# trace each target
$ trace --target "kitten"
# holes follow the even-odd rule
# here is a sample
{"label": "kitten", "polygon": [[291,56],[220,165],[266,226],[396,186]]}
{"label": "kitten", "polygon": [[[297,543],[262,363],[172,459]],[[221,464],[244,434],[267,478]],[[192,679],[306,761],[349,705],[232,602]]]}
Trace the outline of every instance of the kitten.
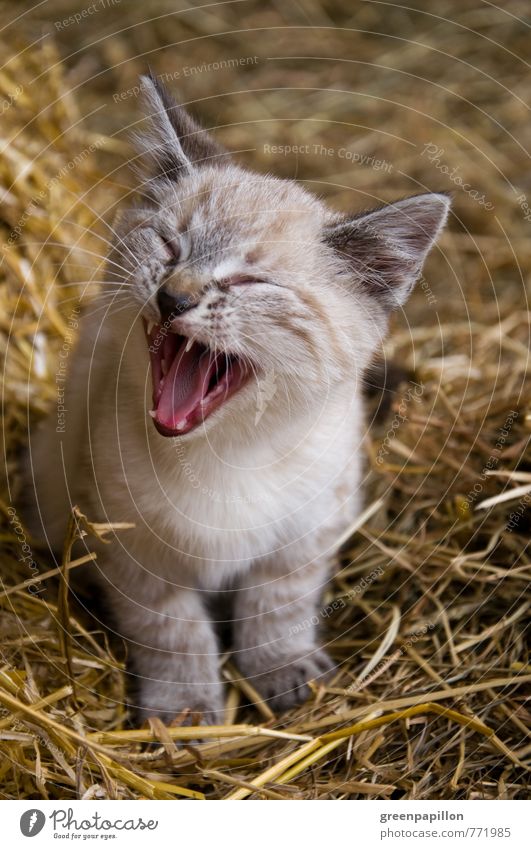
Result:
{"label": "kitten", "polygon": [[363,436],[362,377],[384,335],[391,310],[403,305],[447,216],[450,200],[443,194],[424,194],[348,218],[334,212],[296,183],[243,170],[169,95],[154,78],[142,79],[151,132],[138,140],[146,173],[141,202],[119,216],[107,267],[113,294],[109,308],[85,317],[67,386],[65,433],[57,433],[54,419],[31,438],[30,455],[35,500],[32,527],[60,552],[70,506],[76,503],[91,520],[135,523],[110,545],[98,547],[98,561],[87,570],[107,604],[115,630],[129,642],[129,673],[135,678],[138,719],[158,715],[169,721],[184,708],[202,712],[204,722],[220,722],[223,705],[218,643],[209,601],[222,591],[231,590],[233,662],[275,710],[283,710],[308,698],[308,681],[327,678],[334,666],[317,639],[316,614],[337,538],[360,510]]}

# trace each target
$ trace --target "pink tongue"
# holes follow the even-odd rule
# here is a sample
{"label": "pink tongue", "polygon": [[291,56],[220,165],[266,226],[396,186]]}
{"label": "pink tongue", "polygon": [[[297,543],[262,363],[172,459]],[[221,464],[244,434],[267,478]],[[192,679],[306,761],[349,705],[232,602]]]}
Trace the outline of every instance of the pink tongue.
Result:
{"label": "pink tongue", "polygon": [[156,420],[168,428],[176,429],[180,424],[185,422],[190,413],[198,406],[203,397],[207,394],[213,363],[209,353],[195,342],[189,351],[185,352],[186,339],[173,360],[171,367],[163,379],[162,391],[156,409]]}

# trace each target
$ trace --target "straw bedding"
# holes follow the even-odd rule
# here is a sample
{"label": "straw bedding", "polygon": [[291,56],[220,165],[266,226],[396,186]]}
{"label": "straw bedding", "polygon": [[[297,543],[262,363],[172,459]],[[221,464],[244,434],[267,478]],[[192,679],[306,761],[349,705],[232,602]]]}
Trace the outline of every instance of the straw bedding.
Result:
{"label": "straw bedding", "polygon": [[[529,729],[525,698],[531,676],[525,638],[531,491],[529,347],[531,180],[528,158],[531,130],[525,99],[529,89],[523,2],[508,2],[502,10],[478,2],[437,3],[437,15],[380,4],[313,0],[299,4],[230,3],[187,11],[177,2],[146,4],[106,4],[64,25],[81,5],[51,2],[29,11],[2,33],[0,184],[1,199],[0,336],[3,370],[2,582],[0,589],[0,792],[3,798],[240,798],[353,799],[522,798],[528,795]],[[222,670],[227,682],[226,725],[203,732],[200,746],[193,726],[130,728],[123,705],[123,647],[90,620],[66,591],[68,548],[61,572],[21,525],[15,492],[28,429],[59,401],[61,352],[68,359],[82,311],[99,308],[98,285],[114,210],[133,185],[125,164],[131,153],[123,129],[138,120],[137,75],[149,64],[169,82],[244,163],[302,181],[340,209],[362,208],[427,189],[452,190],[454,216],[405,312],[396,319],[384,355],[405,370],[383,418],[369,414],[365,516],[345,537],[319,618],[339,670],[331,685],[316,688],[310,702],[280,717],[258,702],[228,658]],[[94,533],[113,533],[86,518],[87,546]]]}

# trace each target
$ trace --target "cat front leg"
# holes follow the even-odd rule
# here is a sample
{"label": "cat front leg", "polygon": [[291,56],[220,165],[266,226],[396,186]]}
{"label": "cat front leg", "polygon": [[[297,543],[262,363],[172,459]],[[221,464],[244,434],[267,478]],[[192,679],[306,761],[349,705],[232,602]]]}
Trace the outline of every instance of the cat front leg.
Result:
{"label": "cat front leg", "polygon": [[138,602],[113,590],[112,610],[116,629],[126,640],[128,648],[128,681],[133,712],[140,723],[155,715],[168,723],[185,708],[201,713],[204,724],[217,724],[222,720],[223,696],[219,672],[218,646],[214,630],[198,593],[193,590],[176,590],[172,587],[167,593]]}
{"label": "cat front leg", "polygon": [[275,711],[282,711],[305,701],[310,695],[309,680],[325,680],[331,676],[334,665],[327,653],[318,643],[319,603],[328,577],[329,565],[325,557],[297,568],[285,563],[281,555],[263,559],[255,564],[235,591],[233,634],[234,659],[239,669]]}

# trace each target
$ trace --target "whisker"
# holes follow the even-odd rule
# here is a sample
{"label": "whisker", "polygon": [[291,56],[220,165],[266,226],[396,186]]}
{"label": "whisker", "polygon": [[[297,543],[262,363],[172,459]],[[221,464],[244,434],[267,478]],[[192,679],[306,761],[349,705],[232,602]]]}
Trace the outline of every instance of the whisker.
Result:
{"label": "whisker", "polygon": [[124,281],[118,284],[117,281],[92,279],[90,280],[80,280],[66,283],[56,284],[53,285],[53,289],[68,288],[79,286],[83,286],[87,287],[91,285],[104,286],[113,286],[117,288],[130,288],[135,285]]}
{"label": "whisker", "polygon": [[[101,216],[99,212],[91,207],[89,207],[91,211],[96,217],[98,221],[108,228],[121,246],[126,248],[134,262],[136,263],[136,257],[129,247],[119,235],[110,223]],[[107,244],[111,248],[115,247],[115,244],[107,239],[100,233],[98,233],[97,237]]]}
{"label": "whisker", "polygon": [[[104,262],[115,266],[125,273],[129,277],[131,273],[131,269],[126,269],[125,267],[103,255],[97,253],[81,246],[76,245],[75,250],[78,250],[84,253],[102,260]],[[71,256],[73,251],[72,247],[61,242],[47,241],[45,243],[39,242],[29,242],[26,244],[39,247],[48,246],[66,248]],[[63,265],[68,260],[64,259]]]}
{"label": "whisker", "polygon": [[[109,303],[105,303],[101,304],[93,310],[87,313],[85,317],[91,317],[104,310],[105,312],[102,321],[115,315],[130,307],[130,303],[123,303],[119,301],[112,301]],[[118,309],[112,309],[113,303],[119,304]]]}

